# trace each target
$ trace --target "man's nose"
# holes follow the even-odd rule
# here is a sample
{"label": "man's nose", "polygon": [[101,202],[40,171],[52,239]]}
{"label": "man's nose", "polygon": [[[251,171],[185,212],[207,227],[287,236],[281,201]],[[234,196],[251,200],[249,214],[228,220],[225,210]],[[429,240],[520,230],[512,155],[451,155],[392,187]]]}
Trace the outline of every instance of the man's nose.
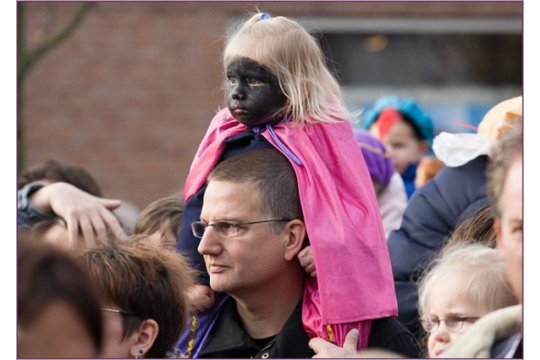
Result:
{"label": "man's nose", "polygon": [[219,237],[215,231],[212,227],[207,227],[200,241],[198,248],[198,252],[202,255],[215,255],[219,253],[221,247],[219,241]]}

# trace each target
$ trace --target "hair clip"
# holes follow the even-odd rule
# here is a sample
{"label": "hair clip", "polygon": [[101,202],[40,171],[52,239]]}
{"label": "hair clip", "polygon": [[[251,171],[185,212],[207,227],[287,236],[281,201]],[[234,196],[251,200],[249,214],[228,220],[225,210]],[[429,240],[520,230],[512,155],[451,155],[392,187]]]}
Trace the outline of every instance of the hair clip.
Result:
{"label": "hair clip", "polygon": [[260,20],[264,20],[272,18],[271,17],[268,13],[264,12],[262,14],[261,12],[260,19]]}

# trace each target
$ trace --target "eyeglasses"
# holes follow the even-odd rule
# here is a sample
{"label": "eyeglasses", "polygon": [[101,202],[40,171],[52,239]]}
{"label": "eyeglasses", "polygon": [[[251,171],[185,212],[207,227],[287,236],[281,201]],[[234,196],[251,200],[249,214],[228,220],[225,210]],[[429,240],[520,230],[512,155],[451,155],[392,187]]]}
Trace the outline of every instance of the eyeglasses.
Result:
{"label": "eyeglasses", "polygon": [[432,333],[440,326],[441,322],[444,322],[449,332],[458,333],[462,331],[464,323],[468,323],[471,324],[477,321],[480,317],[460,317],[456,316],[454,317],[450,317],[447,319],[438,319],[434,320],[430,319],[423,319],[422,322],[423,327],[427,333]]}
{"label": "eyeglasses", "polygon": [[101,308],[100,310],[105,312],[116,313],[123,315],[135,316],[139,316],[138,315],[132,312],[123,310],[121,309],[105,308]]}
{"label": "eyeglasses", "polygon": [[212,226],[216,232],[225,237],[233,237],[237,235],[239,230],[248,225],[271,222],[287,222],[291,219],[272,219],[270,220],[265,220],[249,222],[239,222],[219,221],[212,223],[207,224],[203,222],[193,222],[191,225],[192,232],[194,236],[198,238],[202,238],[206,230],[206,228]]}

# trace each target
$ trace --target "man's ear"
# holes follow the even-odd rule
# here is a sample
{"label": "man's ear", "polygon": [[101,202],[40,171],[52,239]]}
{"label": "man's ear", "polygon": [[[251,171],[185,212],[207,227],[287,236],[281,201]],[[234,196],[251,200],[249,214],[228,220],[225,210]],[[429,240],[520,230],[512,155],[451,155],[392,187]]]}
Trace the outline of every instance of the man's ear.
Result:
{"label": "man's ear", "polygon": [[305,223],[299,219],[295,219],[288,222],[285,229],[285,233],[286,239],[284,244],[285,248],[284,254],[285,260],[290,261],[297,258],[296,257],[302,248],[306,234]]}
{"label": "man's ear", "polygon": [[151,319],[145,319],[141,324],[139,329],[137,331],[137,337],[133,344],[131,345],[130,352],[131,355],[136,358],[143,358],[153,345],[156,338],[159,332],[159,325],[155,320]]}

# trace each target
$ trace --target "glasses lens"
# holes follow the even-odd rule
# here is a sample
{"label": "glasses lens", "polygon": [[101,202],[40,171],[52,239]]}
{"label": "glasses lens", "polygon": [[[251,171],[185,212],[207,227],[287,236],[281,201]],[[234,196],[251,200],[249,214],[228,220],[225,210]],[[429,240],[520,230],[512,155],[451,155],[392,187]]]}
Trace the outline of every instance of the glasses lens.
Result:
{"label": "glasses lens", "polygon": [[447,328],[451,331],[455,332],[459,332],[463,331],[464,325],[467,324],[471,324],[475,323],[478,319],[478,317],[457,317],[455,318],[450,318],[450,319],[446,321]]}
{"label": "glasses lens", "polygon": [[227,237],[235,236],[236,234],[237,226],[236,224],[224,221],[220,221],[213,224],[214,228],[218,233],[223,235]]}
{"label": "glasses lens", "polygon": [[463,323],[463,321],[462,320],[458,318],[454,319],[450,318],[450,319],[445,320],[445,324],[448,330],[448,331],[455,332],[459,331],[460,330]]}
{"label": "glasses lens", "polygon": [[194,236],[198,238],[202,238],[204,234],[206,227],[206,226],[204,223],[200,222],[193,222],[191,225],[192,232]]}

